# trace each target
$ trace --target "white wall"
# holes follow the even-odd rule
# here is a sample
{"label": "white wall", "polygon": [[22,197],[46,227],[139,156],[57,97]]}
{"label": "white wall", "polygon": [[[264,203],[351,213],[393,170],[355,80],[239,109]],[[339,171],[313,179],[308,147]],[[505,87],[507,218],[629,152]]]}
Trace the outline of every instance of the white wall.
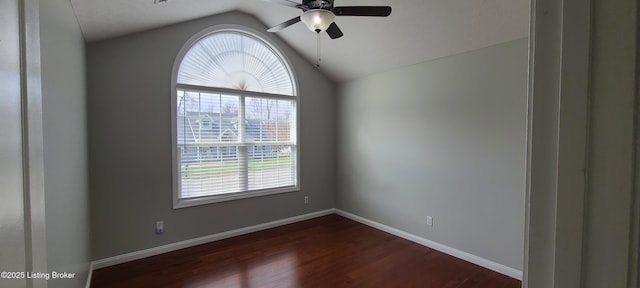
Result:
{"label": "white wall", "polygon": [[[522,269],[523,255],[526,137],[527,39],[515,41],[378,74],[341,84],[338,90],[339,129],[338,136],[338,186],[337,207],[346,211],[518,270]],[[426,226],[426,216],[434,216],[434,227]]]}
{"label": "white wall", "polygon": [[40,1],[43,122],[44,152],[44,178],[46,201],[46,218],[48,271],[77,273],[75,278],[67,280],[53,279],[48,280],[48,287],[84,287],[89,266],[90,258],[89,203],[88,178],[85,85],[85,44],[69,0],[47,0]]}

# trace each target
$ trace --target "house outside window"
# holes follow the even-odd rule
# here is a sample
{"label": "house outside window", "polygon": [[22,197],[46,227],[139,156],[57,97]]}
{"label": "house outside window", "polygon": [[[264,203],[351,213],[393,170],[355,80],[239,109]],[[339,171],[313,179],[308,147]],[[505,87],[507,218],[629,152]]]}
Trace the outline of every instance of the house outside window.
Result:
{"label": "house outside window", "polygon": [[174,70],[174,95],[172,101],[172,123],[174,192],[174,209],[197,205],[299,190],[298,155],[298,99],[291,70],[284,58],[273,45],[248,29],[237,27],[214,27],[195,36],[189,40],[178,56]]}

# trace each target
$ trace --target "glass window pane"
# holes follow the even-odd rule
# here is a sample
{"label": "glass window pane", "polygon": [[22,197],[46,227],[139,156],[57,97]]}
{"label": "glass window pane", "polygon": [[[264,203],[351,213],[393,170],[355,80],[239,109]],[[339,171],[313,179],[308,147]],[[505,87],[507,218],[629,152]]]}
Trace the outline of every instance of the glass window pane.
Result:
{"label": "glass window pane", "polygon": [[255,190],[296,185],[296,172],[295,147],[290,145],[253,145],[249,147],[248,180],[248,186],[249,190]]}
{"label": "glass window pane", "polygon": [[276,141],[281,142],[294,142],[295,136],[295,115],[294,102],[290,100],[273,99],[269,98],[246,97],[245,111],[246,123],[245,128],[246,140],[250,142],[272,142]]}
{"label": "glass window pane", "polygon": [[179,145],[192,145],[198,143],[202,144],[220,142],[238,142],[238,118],[239,96],[233,96],[205,93],[179,91],[178,95],[177,132],[177,140]]}
{"label": "glass window pane", "polygon": [[181,178],[181,198],[189,198],[238,192],[241,191],[242,186],[239,177],[242,167],[239,161],[237,146],[210,147],[198,146],[190,146],[188,147],[182,147],[180,172]]}

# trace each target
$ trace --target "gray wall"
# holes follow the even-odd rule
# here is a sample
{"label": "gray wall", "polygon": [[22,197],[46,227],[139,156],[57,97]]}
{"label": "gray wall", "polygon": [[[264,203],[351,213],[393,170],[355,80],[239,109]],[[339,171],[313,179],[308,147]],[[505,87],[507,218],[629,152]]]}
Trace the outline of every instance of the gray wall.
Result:
{"label": "gray wall", "polygon": [[[3,271],[23,271],[27,266],[26,251],[25,220],[23,167],[21,93],[21,67],[20,63],[21,59],[20,46],[21,35],[19,31],[19,1],[0,1],[0,17],[3,23],[0,28],[0,66],[0,124],[0,167],[0,215],[0,266]],[[27,287],[27,281],[23,279],[9,280],[0,277],[0,287]]]}
{"label": "gray wall", "polygon": [[[93,260],[103,258],[284,218],[335,207],[335,86],[313,66],[273,34],[263,33],[278,45],[291,62],[299,86],[300,108],[301,191],[172,210],[171,141],[170,117],[171,75],[174,61],[183,44],[196,33],[215,24],[240,24],[263,32],[267,28],[252,16],[236,12],[232,12],[122,37],[87,44],[88,109],[92,240]],[[165,220],[165,233],[160,236],[153,234],[156,220]],[[309,204],[303,204],[304,195],[309,195]]]}
{"label": "gray wall", "polygon": [[88,180],[85,73],[85,44],[69,0],[47,0],[40,3],[43,119],[44,155],[44,178],[46,201],[47,249],[48,270],[79,273],[71,280],[48,280],[49,287],[84,287],[90,260],[89,197]]}
{"label": "gray wall", "polygon": [[[339,126],[338,141],[338,188],[337,208],[519,270],[522,270],[523,252],[526,131],[527,39],[515,41],[419,64],[344,83],[338,87]],[[434,216],[434,227],[426,226],[426,216]]]}
{"label": "gray wall", "polygon": [[630,260],[638,256],[630,257],[630,247],[640,243],[630,243],[631,231],[638,229],[632,227],[634,192],[634,165],[634,132],[639,128],[635,116],[636,86],[640,80],[636,67],[638,58],[636,47],[639,35],[638,26],[638,1],[623,1],[595,0],[593,7],[591,59],[591,95],[589,142],[589,156],[584,245],[582,287],[632,287],[629,276],[637,276],[637,272],[629,271]]}

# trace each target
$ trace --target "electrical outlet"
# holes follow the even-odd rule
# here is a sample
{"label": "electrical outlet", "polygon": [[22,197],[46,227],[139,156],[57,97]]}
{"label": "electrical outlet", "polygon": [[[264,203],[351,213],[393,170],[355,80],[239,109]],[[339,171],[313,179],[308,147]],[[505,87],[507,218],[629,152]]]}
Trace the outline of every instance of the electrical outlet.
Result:
{"label": "electrical outlet", "polygon": [[164,222],[162,221],[157,221],[156,224],[156,228],[155,230],[156,234],[163,234],[164,232]]}
{"label": "electrical outlet", "polygon": [[309,202],[309,198],[310,197],[306,196],[304,198],[304,204],[308,204]]}
{"label": "electrical outlet", "polygon": [[433,226],[433,218],[431,216],[427,216],[427,226]]}

